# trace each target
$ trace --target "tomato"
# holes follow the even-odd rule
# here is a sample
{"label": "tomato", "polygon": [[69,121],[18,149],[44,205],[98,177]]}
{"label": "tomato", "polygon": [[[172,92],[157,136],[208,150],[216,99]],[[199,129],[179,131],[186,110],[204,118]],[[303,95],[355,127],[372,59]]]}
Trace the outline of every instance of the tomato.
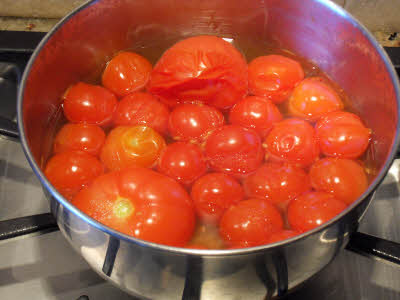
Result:
{"label": "tomato", "polygon": [[288,221],[292,229],[304,232],[319,226],[336,216],[346,208],[346,204],[330,194],[323,192],[310,192],[296,198],[289,203],[287,215]]}
{"label": "tomato", "polygon": [[261,163],[263,159],[263,152],[260,138],[255,131],[236,125],[225,125],[214,130],[207,139],[205,145],[205,153],[210,165],[213,170],[220,172],[224,172],[236,175],[244,175],[254,171]]}
{"label": "tomato", "polygon": [[236,179],[224,173],[209,173],[198,179],[193,185],[191,191],[191,196],[198,216],[204,223],[217,224],[225,210],[244,199],[244,192],[242,187]]}
{"label": "tomato", "polygon": [[149,169],[134,167],[112,172],[99,177],[88,187],[75,196],[72,202],[76,207],[91,217],[105,225],[121,232],[143,240],[174,246],[184,246],[190,239],[193,233],[195,224],[195,216],[193,206],[187,193],[181,186],[172,179]]}
{"label": "tomato", "polygon": [[63,109],[65,117],[71,122],[76,123],[84,123],[96,125],[108,125],[111,121],[117,105],[117,99],[113,93],[100,86],[92,85],[81,82],[79,82],[68,89],[64,95]]}
{"label": "tomato", "polygon": [[297,231],[291,230],[283,230],[274,233],[271,235],[270,236],[267,243],[275,243],[284,240],[289,239],[298,235],[302,233]]}
{"label": "tomato", "polygon": [[84,151],[92,155],[96,156],[99,154],[100,150],[104,143],[106,135],[102,129],[96,125],[67,123],[60,129],[55,138],[53,146],[54,153],[58,153],[70,150],[79,150]]}
{"label": "tomato", "polygon": [[338,94],[320,77],[311,77],[303,80],[293,91],[289,99],[288,106],[289,113],[294,116],[300,117],[308,120],[315,121],[319,119],[325,113],[342,110],[344,106]]}
{"label": "tomato", "polygon": [[241,53],[230,44],[221,38],[213,36],[198,36],[183,40],[175,44],[164,53],[155,66],[151,74],[148,89],[151,93],[159,96],[171,106],[181,103],[201,102],[218,108],[225,109],[230,107],[245,96],[247,92],[247,65],[245,60]]}
{"label": "tomato", "polygon": [[161,154],[158,163],[158,169],[160,172],[173,178],[179,182],[185,184],[189,184],[191,183],[202,175],[207,171],[207,166],[203,155],[199,147],[192,144],[180,142],[169,144]]}
{"label": "tomato", "polygon": [[365,172],[361,165],[355,161],[347,159],[328,158],[324,158],[313,164],[310,170],[310,176],[312,187],[317,190],[331,193],[336,198],[343,201],[348,204],[350,204],[360,197],[363,192],[368,188],[368,180]]}
{"label": "tomato", "polygon": [[166,144],[164,138],[151,128],[144,126],[120,126],[113,129],[108,135],[100,154],[100,159],[109,170],[117,170],[131,166],[152,167],[159,157],[161,151],[165,148]]}
{"label": "tomato", "polygon": [[362,155],[367,148],[370,140],[371,130],[365,127],[361,120],[357,115],[347,112],[340,112],[332,112],[327,114],[320,118],[316,125],[316,135],[322,153],[327,156],[346,158],[356,158]]}
{"label": "tomato", "polygon": [[252,94],[259,96],[263,96],[268,98],[275,103],[281,103],[286,100],[292,90],[304,77],[304,72],[300,64],[296,61],[287,57],[279,55],[270,55],[266,56],[260,56],[251,61],[248,67],[249,85],[249,89]]}
{"label": "tomato", "polygon": [[229,208],[222,217],[220,224],[220,235],[229,247],[251,247],[266,244],[270,236],[274,233],[283,229],[283,220],[278,210],[271,204],[265,200],[257,199],[250,199],[241,201],[236,205]]}
{"label": "tomato", "polygon": [[229,115],[229,119],[232,124],[236,124],[245,127],[254,129],[261,137],[265,137],[272,127],[272,123],[278,122],[282,120],[282,116],[278,108],[269,100],[265,98],[254,96],[248,96],[236,104],[231,110]]}
{"label": "tomato", "polygon": [[212,130],[221,126],[224,124],[224,117],[221,112],[213,107],[207,105],[189,104],[181,104],[172,111],[169,118],[169,131],[172,137],[176,140],[195,142],[202,142]]}
{"label": "tomato", "polygon": [[311,190],[310,180],[308,174],[300,168],[286,163],[267,162],[250,175],[244,180],[244,188],[247,196],[251,198],[260,198],[268,200],[271,203],[283,207],[292,199],[305,192]]}
{"label": "tomato", "polygon": [[124,97],[118,104],[114,117],[114,124],[118,126],[125,125],[143,125],[148,126],[161,133],[166,133],[168,124],[169,111],[166,105],[158,101],[155,97],[148,93],[136,92],[137,93],[132,93]]}
{"label": "tomato", "polygon": [[91,183],[95,178],[103,174],[104,170],[103,166],[97,158],[83,151],[67,151],[55,155],[49,159],[44,170],[44,174],[51,183],[62,195],[68,199],[70,199],[84,187]]}
{"label": "tomato", "polygon": [[152,67],[151,63],[147,59],[140,55],[132,52],[120,52],[113,58],[108,63],[102,75],[102,84],[110,90],[120,97],[126,96],[130,93],[141,90],[145,87],[149,80]]}
{"label": "tomato", "polygon": [[273,128],[267,136],[264,143],[264,147],[266,148],[266,152],[269,159],[277,161],[286,161],[304,167],[312,164],[319,156],[319,149],[316,138],[314,128],[306,121],[294,118],[292,119],[287,119],[274,124]]}

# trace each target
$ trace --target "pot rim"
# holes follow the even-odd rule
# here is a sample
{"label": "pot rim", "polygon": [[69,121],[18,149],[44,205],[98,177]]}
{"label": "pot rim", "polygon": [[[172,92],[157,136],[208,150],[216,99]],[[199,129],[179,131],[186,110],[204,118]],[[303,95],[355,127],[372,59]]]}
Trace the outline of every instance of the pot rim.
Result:
{"label": "pot rim", "polygon": [[318,227],[289,239],[270,244],[247,248],[216,250],[209,250],[182,248],[164,245],[146,241],[121,233],[113,229],[98,222],[79,210],[73,205],[56,190],[46,178],[41,169],[36,162],[30,149],[29,148],[23,124],[23,116],[22,112],[25,87],[32,67],[41,51],[56,32],[67,22],[78,13],[88,7],[94,4],[98,0],[89,0],[74,10],[58,22],[44,37],[34,51],[24,71],[18,92],[17,103],[17,117],[18,127],[20,134],[22,147],[26,157],[32,169],[42,184],[60,204],[76,216],[105,233],[127,242],[142,246],[151,248],[157,251],[166,251],[180,255],[191,255],[214,256],[218,257],[225,256],[248,255],[262,252],[285,245],[290,244],[322,231],[334,224],[351,212],[371,195],[384,178],[393,162],[396,153],[400,143],[400,119],[399,115],[400,107],[400,86],[397,74],[388,56],[385,51],[375,39],[368,29],[349,13],[335,3],[328,0],[314,0],[332,11],[340,18],[344,19],[361,32],[374,47],[383,61],[394,88],[397,101],[398,118],[394,140],[391,150],[382,169],[362,195],[342,212],[327,222]]}

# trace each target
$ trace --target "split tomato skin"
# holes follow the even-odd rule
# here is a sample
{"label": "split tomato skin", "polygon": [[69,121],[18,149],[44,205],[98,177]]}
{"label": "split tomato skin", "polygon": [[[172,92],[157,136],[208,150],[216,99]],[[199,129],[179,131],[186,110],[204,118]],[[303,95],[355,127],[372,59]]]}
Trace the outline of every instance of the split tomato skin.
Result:
{"label": "split tomato skin", "polygon": [[252,94],[257,96],[266,97],[276,104],[284,102],[288,97],[293,89],[304,77],[304,72],[301,65],[297,61],[281,55],[269,55],[267,56],[261,56],[256,58],[250,62],[248,67],[249,79],[249,89]]}
{"label": "split tomato skin", "polygon": [[145,87],[149,80],[152,67],[151,63],[145,57],[133,52],[124,51],[119,53],[109,61],[102,75],[102,84],[108,89],[113,92],[119,97],[124,97],[130,93],[142,90]]}
{"label": "split tomato skin", "polygon": [[72,202],[76,207],[91,217],[105,225],[128,235],[147,241],[173,246],[182,247],[186,245],[193,234],[195,223],[195,216],[193,206],[187,192],[174,180],[149,169],[133,167],[119,171],[111,172],[99,177],[88,187],[75,196]]}
{"label": "split tomato skin", "polygon": [[162,98],[164,102],[171,106],[175,106],[181,103],[201,103],[213,106],[222,109],[228,109],[245,96],[247,92],[247,64],[242,54],[229,43],[218,37],[212,36],[196,36],[180,41],[168,49],[162,56],[154,67],[148,86],[149,92]]}
{"label": "split tomato skin", "polygon": [[117,106],[117,99],[113,93],[106,89],[100,86],[87,84],[82,82],[79,82],[68,89],[64,95],[63,109],[65,117],[72,123],[83,123],[102,126],[106,126],[110,125],[115,110]]}

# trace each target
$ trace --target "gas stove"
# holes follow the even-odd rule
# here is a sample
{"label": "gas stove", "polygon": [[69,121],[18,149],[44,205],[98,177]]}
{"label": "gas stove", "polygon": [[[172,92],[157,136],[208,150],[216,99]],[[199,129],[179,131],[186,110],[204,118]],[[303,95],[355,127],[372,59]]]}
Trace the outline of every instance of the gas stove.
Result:
{"label": "gas stove", "polygon": [[[92,300],[115,299],[135,299],[99,277],[89,266],[71,247],[58,230],[42,235],[32,234],[27,236],[0,241],[0,291],[1,299],[62,300],[88,299]],[[370,259],[345,250],[341,252],[335,260],[316,276],[288,295],[287,299],[329,300],[338,299],[353,300],[357,299],[370,300],[383,299],[400,300],[400,268]],[[16,142],[0,137],[0,221],[31,215],[47,213],[50,209],[39,182],[26,160],[20,145]],[[394,241],[400,242],[400,200],[400,159],[396,159],[385,179],[378,189],[360,227],[360,231]],[[44,34],[35,32],[0,32],[0,61],[15,62],[22,71],[33,50]],[[0,115],[7,117],[15,117],[15,88],[0,76]],[[399,73],[400,70],[400,48],[385,48]]]}

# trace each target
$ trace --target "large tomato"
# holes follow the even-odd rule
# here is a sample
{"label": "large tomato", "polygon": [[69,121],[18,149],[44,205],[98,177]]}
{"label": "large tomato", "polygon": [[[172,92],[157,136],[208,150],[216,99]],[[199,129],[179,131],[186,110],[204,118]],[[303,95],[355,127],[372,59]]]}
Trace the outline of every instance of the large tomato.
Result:
{"label": "large tomato", "polygon": [[148,86],[148,90],[152,93],[161,97],[169,104],[173,106],[179,103],[188,102],[202,102],[220,108],[225,109],[230,107],[245,96],[247,92],[247,65],[245,60],[241,53],[230,44],[222,39],[214,36],[198,36],[183,40],[174,45],[165,52],[155,66],[152,72]]}
{"label": "large tomato", "polygon": [[174,246],[184,246],[192,236],[195,224],[195,216],[193,206],[187,193],[177,182],[170,178],[149,169],[133,167],[120,171],[111,172],[99,177],[88,187],[75,196],[72,202],[77,208],[103,224],[121,232],[147,241]]}

